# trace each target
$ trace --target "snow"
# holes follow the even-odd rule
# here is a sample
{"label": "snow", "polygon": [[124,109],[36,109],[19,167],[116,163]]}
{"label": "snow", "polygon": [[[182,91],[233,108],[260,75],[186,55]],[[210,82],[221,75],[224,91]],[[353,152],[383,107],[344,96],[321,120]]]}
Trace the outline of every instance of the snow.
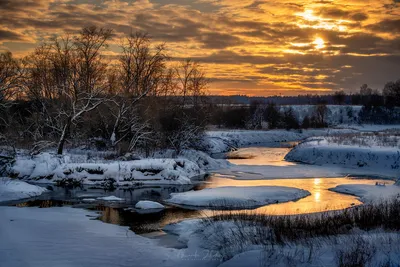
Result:
{"label": "snow", "polygon": [[27,198],[34,197],[38,196],[47,191],[45,188],[29,184],[25,182],[13,179],[7,178],[0,178],[0,202]]}
{"label": "snow", "polygon": [[347,129],[310,129],[308,130],[297,131],[275,130],[232,130],[210,131],[206,132],[205,142],[205,146],[210,153],[216,153],[227,152],[237,148],[258,144],[262,144],[278,142],[286,142],[303,140],[304,139],[315,136],[320,136],[336,134],[346,134],[358,132],[357,130]]}
{"label": "snow", "polygon": [[135,206],[135,208],[140,209],[146,210],[151,209],[163,209],[166,207],[161,204],[157,202],[151,201],[141,200],[143,201],[139,201]]}
{"label": "snow", "polygon": [[247,266],[274,266],[278,267],[295,266],[301,267],[316,266],[337,266],[337,252],[345,250],[352,251],[359,246],[357,240],[361,240],[369,245],[362,249],[364,250],[372,248],[377,252],[372,254],[371,262],[366,266],[383,266],[383,263],[391,262],[392,266],[397,266],[400,262],[400,235],[395,232],[386,232],[379,230],[368,232],[359,230],[352,234],[331,236],[326,238],[322,237],[317,238],[300,240],[296,242],[291,242],[285,239],[284,244],[276,243],[268,246],[268,242],[261,244],[252,238],[255,235],[266,234],[270,232],[268,228],[262,229],[263,226],[253,222],[233,220],[216,221],[188,220],[164,227],[164,231],[178,236],[179,240],[187,244],[189,250],[201,252],[194,254],[199,257],[203,257],[201,248],[207,248],[208,252],[206,256],[215,259],[222,259],[226,260],[219,265],[224,267]]}
{"label": "snow", "polygon": [[118,186],[130,186],[140,184],[191,184],[190,178],[204,173],[195,162],[185,159],[146,159],[131,161],[113,161],[93,163],[69,163],[69,156],[60,156],[47,153],[43,153],[32,158],[18,157],[15,164],[12,168],[12,174],[19,178],[38,183],[55,183],[65,181],[70,179],[86,185],[102,185],[110,181]]}
{"label": "snow", "polygon": [[333,178],[351,176],[363,176],[378,177],[386,179],[391,179],[394,177],[398,177],[398,170],[390,170],[358,168],[352,168],[344,166],[332,165],[326,165],[322,166],[301,164],[294,164],[296,165],[284,166],[267,166],[244,165],[235,165],[228,169],[222,169],[217,172],[222,177],[226,177],[238,180],[252,180],[275,179],[311,178]]}
{"label": "snow", "polygon": [[231,208],[254,208],[270,204],[294,201],[307,196],[311,194],[308,191],[300,189],[280,186],[265,186],[243,187],[235,187],[227,186],[229,187],[209,188],[197,191],[191,191],[180,193],[175,193],[171,194],[171,198],[165,201],[172,204],[196,207]]}
{"label": "snow", "polygon": [[95,202],[96,200],[97,199],[89,198],[85,198],[81,200],[84,202]]}
{"label": "snow", "polygon": [[24,266],[37,267],[49,266],[56,267],[76,266],[85,267],[102,267],[117,266],[121,267],[168,266],[214,266],[218,264],[205,260],[187,261],[181,256],[189,251],[162,247],[157,244],[157,240],[149,239],[135,234],[125,227],[104,223],[98,220],[92,220],[87,216],[96,217],[97,213],[79,209],[66,207],[56,208],[32,208],[0,207],[0,252],[1,266],[14,267],[20,267]]}
{"label": "snow", "polygon": [[[356,124],[358,121],[359,114],[363,106],[347,105],[326,105],[327,109],[325,121],[330,125],[349,124]],[[291,107],[295,116],[301,124],[305,116],[312,117],[315,113],[316,105],[291,105],[289,106],[283,105],[279,108],[283,111],[288,108]]]}
{"label": "snow", "polygon": [[[187,150],[182,150],[178,157],[184,159],[189,160],[197,164],[200,168],[201,169],[206,171],[229,167],[230,165],[227,161],[220,159],[214,159],[204,152],[196,150],[192,150],[186,149]],[[152,155],[156,158],[172,158],[176,151],[172,150],[162,150],[164,151],[159,151]]]}
{"label": "snow", "polygon": [[262,266],[262,263],[264,259],[264,256],[262,250],[249,250],[251,251],[246,251],[242,253],[240,253],[236,255],[231,259],[221,264],[219,267],[233,267],[254,266]]}
{"label": "snow", "polygon": [[97,200],[110,201],[124,201],[124,199],[116,197],[117,196],[108,196],[106,197],[101,197],[97,198]]}
{"label": "snow", "polygon": [[291,161],[322,166],[330,166],[350,168],[355,169],[366,174],[371,174],[376,176],[389,177],[393,178],[398,176],[400,165],[400,148],[396,146],[376,146],[371,139],[355,141],[352,139],[348,141],[344,140],[339,143],[329,138],[319,138],[317,139],[311,139],[298,145],[286,155],[285,159]]}
{"label": "snow", "polygon": [[400,187],[393,185],[388,185],[384,186],[380,185],[370,185],[350,184],[345,185],[340,185],[330,189],[329,190],[340,193],[349,194],[357,196],[364,202],[375,202],[387,199],[390,199],[394,197],[400,197]]}

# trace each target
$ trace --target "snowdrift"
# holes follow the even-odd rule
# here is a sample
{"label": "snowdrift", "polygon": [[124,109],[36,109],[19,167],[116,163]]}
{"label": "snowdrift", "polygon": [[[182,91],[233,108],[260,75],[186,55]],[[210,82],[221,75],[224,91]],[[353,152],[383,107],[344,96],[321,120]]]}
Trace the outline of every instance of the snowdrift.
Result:
{"label": "snowdrift", "polygon": [[25,182],[8,178],[0,178],[0,202],[27,198],[34,197],[38,196],[47,191],[45,188],[29,184]]}
{"label": "snowdrift", "polygon": [[302,143],[297,146],[286,155],[285,159],[289,161],[302,162],[302,163],[320,165],[340,165],[345,167],[371,169],[376,171],[379,170],[396,170],[400,169],[400,149],[397,147],[364,146],[356,145],[347,145],[337,144],[330,142],[325,138],[320,138],[307,141]]}
{"label": "snowdrift", "polygon": [[346,134],[358,132],[357,130],[349,129],[311,129],[307,130],[298,131],[274,130],[253,130],[209,131],[206,134],[205,141],[205,146],[210,153],[219,153],[226,152],[242,147],[253,145],[280,142],[288,142],[302,140],[310,137],[337,134]]}
{"label": "snowdrift", "polygon": [[68,163],[65,157],[47,153],[43,153],[32,158],[17,158],[16,162],[12,168],[11,175],[28,181],[32,181],[40,183],[75,183],[91,185],[101,185],[112,184],[118,186],[130,186],[140,184],[191,184],[190,178],[194,176],[201,175],[203,172],[197,164],[186,159],[147,159],[132,161],[117,161],[97,163]]}
{"label": "snowdrift", "polygon": [[166,201],[171,204],[172,204],[196,207],[204,207],[230,209],[255,208],[270,204],[279,203],[298,200],[299,199],[310,195],[310,192],[302,189],[280,186],[265,186],[243,187],[236,187],[230,186],[226,187],[210,188],[197,191],[191,191],[180,193],[175,193],[171,194],[171,198]]}

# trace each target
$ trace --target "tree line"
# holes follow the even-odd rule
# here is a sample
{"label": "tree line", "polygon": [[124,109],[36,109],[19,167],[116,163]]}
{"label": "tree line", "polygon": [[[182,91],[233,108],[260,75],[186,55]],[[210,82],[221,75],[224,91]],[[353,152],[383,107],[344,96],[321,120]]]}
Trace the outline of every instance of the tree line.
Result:
{"label": "tree line", "polygon": [[118,56],[110,55],[109,44],[114,37],[112,30],[96,27],[85,27],[76,35],[66,35],[47,40],[26,57],[17,60],[10,52],[0,53],[0,137],[3,141],[21,143],[28,142],[41,149],[52,146],[56,147],[58,154],[62,154],[66,143],[72,143],[82,140],[97,140],[99,144],[129,151],[140,148],[145,149],[148,154],[152,149],[170,147],[179,152],[184,148],[197,143],[205,127],[207,106],[203,104],[208,82],[201,65],[189,59],[176,63],[172,63],[165,44],[155,44],[147,34],[137,32],[124,37],[120,40]]}

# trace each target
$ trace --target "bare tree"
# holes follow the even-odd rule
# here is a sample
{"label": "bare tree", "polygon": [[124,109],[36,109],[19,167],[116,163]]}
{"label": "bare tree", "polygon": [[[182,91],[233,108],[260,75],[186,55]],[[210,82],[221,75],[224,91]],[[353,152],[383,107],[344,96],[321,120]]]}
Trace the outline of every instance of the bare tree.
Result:
{"label": "bare tree", "polygon": [[10,98],[16,93],[16,89],[19,87],[20,71],[21,70],[20,65],[18,61],[14,59],[11,52],[7,52],[5,53],[0,53],[0,103]]}
{"label": "bare tree", "polygon": [[[57,153],[62,154],[65,141],[69,133],[72,124],[77,122],[81,116],[95,109],[105,101],[104,94],[106,87],[105,76],[106,78],[106,65],[101,53],[104,48],[107,48],[107,42],[111,37],[111,30],[93,27],[89,27],[82,30],[79,35],[75,37],[71,46],[67,43],[58,50],[58,45],[54,56],[60,56],[61,62],[61,71],[65,71],[66,75],[66,79],[61,81],[61,91],[64,102],[57,116],[63,119],[63,125],[58,144]],[[70,47],[72,50],[72,58],[69,52]]]}
{"label": "bare tree", "polygon": [[21,69],[20,64],[17,60],[13,58],[12,54],[9,52],[4,53],[0,53],[0,129],[4,127],[9,127],[12,120],[10,112],[7,111],[10,107],[12,98],[17,94],[20,88]]}
{"label": "bare tree", "polygon": [[57,133],[59,137],[57,153],[62,154],[65,142],[69,134],[72,125],[77,123],[80,118],[85,114],[96,109],[99,105],[105,101],[104,92],[106,89],[106,66],[101,51],[107,47],[107,42],[111,37],[111,31],[94,27],[85,28],[76,36],[72,38],[68,36],[56,38],[47,44],[43,44],[32,56],[27,59],[30,65],[30,84],[29,88],[31,96],[38,100],[42,103],[42,112],[46,125]]}
{"label": "bare tree", "polygon": [[316,126],[321,127],[326,127],[327,125],[326,121],[326,117],[328,110],[327,106],[324,104],[320,104],[315,107],[315,112],[314,110],[315,115],[314,115]]}
{"label": "bare tree", "polygon": [[164,140],[168,146],[174,148],[178,155],[182,149],[192,147],[201,143],[200,141],[207,120],[206,109],[208,106],[204,102],[206,89],[208,85],[208,80],[203,72],[200,64],[191,60],[185,60],[175,67],[172,79],[175,97],[169,101],[169,105],[161,117],[161,125],[163,129]]}
{"label": "bare tree", "polygon": [[205,74],[202,70],[200,64],[189,59],[180,63],[175,69],[176,76],[177,82],[177,90],[176,94],[182,99],[181,104],[193,106],[197,107],[201,104],[201,100],[205,95],[205,91],[207,88],[209,82],[205,76]]}
{"label": "bare tree", "polygon": [[152,46],[151,40],[146,33],[135,33],[126,37],[121,44],[122,53],[119,59],[119,65],[120,67],[118,76],[120,81],[120,90],[116,92],[113,103],[112,114],[115,120],[110,140],[114,146],[127,137],[131,135],[130,150],[135,146],[140,139],[149,135],[149,131],[132,131],[133,128],[138,129],[148,129],[147,125],[147,121],[143,121],[140,126],[136,115],[134,115],[137,111],[136,107],[140,100],[149,95],[157,95],[159,90],[166,79],[166,63],[168,58],[164,44]]}

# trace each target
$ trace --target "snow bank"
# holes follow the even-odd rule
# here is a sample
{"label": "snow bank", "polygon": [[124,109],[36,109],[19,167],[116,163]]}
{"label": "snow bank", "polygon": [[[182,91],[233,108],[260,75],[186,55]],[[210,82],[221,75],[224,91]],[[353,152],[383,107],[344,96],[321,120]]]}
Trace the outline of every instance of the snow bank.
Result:
{"label": "snow bank", "polygon": [[129,186],[139,184],[191,184],[190,177],[201,175],[203,172],[197,164],[186,159],[147,159],[132,161],[116,161],[97,163],[69,163],[66,157],[45,153],[31,158],[17,158],[16,162],[12,168],[12,175],[16,177],[37,182],[51,183],[77,182],[82,184],[95,185],[113,184],[119,186]]}
{"label": "snow bank", "polygon": [[167,200],[167,202],[173,204],[197,207],[230,208],[254,208],[270,204],[293,201],[311,195],[308,191],[296,188],[277,186],[256,186],[254,187],[226,187],[212,188],[196,191],[191,191],[180,193],[175,193],[171,194],[171,198]]}
{"label": "snow bank", "polygon": [[[97,218],[98,214],[86,210],[66,207],[41,209],[34,208],[0,207],[0,223],[1,227],[0,236],[0,252],[1,266],[13,267],[26,266],[35,267],[52,266],[56,267],[67,266],[104,267],[117,266],[121,267],[170,266],[193,266],[193,262],[181,256],[190,253],[185,250],[181,250],[159,246],[158,241],[135,234],[126,227],[104,223],[98,220],[91,220],[88,215]],[[204,260],[198,262],[197,266],[210,266],[210,261]]]}
{"label": "snow bank", "polygon": [[374,172],[377,176],[387,173],[393,174],[395,172],[400,169],[400,149],[397,147],[387,147],[371,146],[371,147],[355,145],[347,145],[337,144],[330,142],[325,138],[319,138],[321,139],[307,141],[298,145],[286,155],[285,160],[318,165],[339,165],[344,167],[357,168]]}
{"label": "snow bank", "polygon": [[[230,166],[229,162],[225,160],[218,159],[214,159],[204,152],[196,150],[184,150],[179,154],[178,158],[181,158],[189,160],[195,163],[203,170],[213,170],[222,168],[226,168]],[[155,159],[156,158],[175,158],[174,153],[175,155],[175,150],[162,150],[164,151],[159,151],[154,154]]]}
{"label": "snow bank", "polygon": [[389,185],[385,186],[379,185],[369,185],[351,184],[346,185],[340,185],[330,189],[329,190],[336,192],[345,194],[349,194],[357,196],[364,202],[371,202],[378,201],[395,197],[400,197],[400,187],[396,186]]}
{"label": "snow bank", "polygon": [[135,208],[140,209],[146,210],[153,209],[163,209],[166,207],[161,204],[157,202],[151,201],[139,201],[135,206]]}
{"label": "snow bank", "polygon": [[279,142],[286,142],[302,140],[310,137],[337,134],[345,134],[357,132],[356,130],[348,129],[311,129],[309,130],[296,131],[276,130],[271,130],[267,131],[259,130],[247,130],[213,131],[206,132],[205,142],[204,146],[212,153],[218,153],[231,151],[233,149],[252,145]]}
{"label": "snow bank", "polygon": [[108,201],[115,202],[124,201],[124,199],[116,197],[117,196],[109,196],[105,197],[100,197],[96,199],[99,200]]}
{"label": "snow bank", "polygon": [[38,196],[47,191],[45,188],[29,184],[25,182],[17,180],[15,180],[7,178],[0,178],[0,202],[27,198],[34,197]]}

